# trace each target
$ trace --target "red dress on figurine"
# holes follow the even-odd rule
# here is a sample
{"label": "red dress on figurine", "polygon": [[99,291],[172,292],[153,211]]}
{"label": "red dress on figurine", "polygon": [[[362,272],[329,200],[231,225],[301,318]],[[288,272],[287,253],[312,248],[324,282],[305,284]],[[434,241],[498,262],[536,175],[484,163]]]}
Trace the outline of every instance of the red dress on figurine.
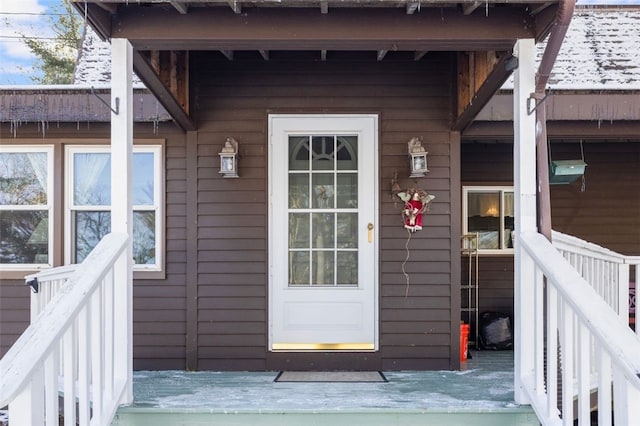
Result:
{"label": "red dress on figurine", "polygon": [[405,223],[404,227],[412,232],[414,232],[418,230],[422,230],[422,225],[423,203],[420,199],[419,194],[415,193],[410,200],[405,203],[405,207],[403,211],[405,218]]}

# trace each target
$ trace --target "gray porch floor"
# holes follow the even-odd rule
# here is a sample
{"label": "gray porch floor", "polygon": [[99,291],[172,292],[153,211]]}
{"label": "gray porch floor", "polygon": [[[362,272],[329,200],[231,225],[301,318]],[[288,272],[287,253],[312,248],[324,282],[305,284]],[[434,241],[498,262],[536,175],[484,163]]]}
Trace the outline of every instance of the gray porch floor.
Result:
{"label": "gray porch floor", "polygon": [[473,352],[473,359],[467,361],[461,371],[384,371],[387,383],[308,383],[274,382],[278,372],[196,372],[174,371],[140,371],[134,373],[134,405],[120,409],[118,413],[122,415],[139,413],[149,410],[159,413],[169,414],[173,413],[262,414],[324,413],[343,414],[352,413],[373,415],[395,413],[467,413],[477,415],[483,413],[512,413],[535,419],[531,407],[515,405],[513,390],[513,351],[495,352]]}

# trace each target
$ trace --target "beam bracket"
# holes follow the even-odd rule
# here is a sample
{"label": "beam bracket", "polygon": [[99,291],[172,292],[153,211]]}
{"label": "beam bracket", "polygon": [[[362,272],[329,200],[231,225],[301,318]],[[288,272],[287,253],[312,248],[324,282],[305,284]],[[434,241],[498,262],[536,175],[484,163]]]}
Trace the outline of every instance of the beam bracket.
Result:
{"label": "beam bracket", "polygon": [[119,104],[120,98],[118,97],[115,98],[115,110],[103,99],[97,94],[96,94],[93,86],[91,86],[91,93],[101,102],[108,108],[116,115],[119,115]]}
{"label": "beam bracket", "polygon": [[536,102],[537,99],[539,98],[536,93],[532,93],[528,99],[527,100],[527,114],[530,115],[534,113],[537,109],[547,98],[551,93],[549,92],[544,95],[540,100]]}

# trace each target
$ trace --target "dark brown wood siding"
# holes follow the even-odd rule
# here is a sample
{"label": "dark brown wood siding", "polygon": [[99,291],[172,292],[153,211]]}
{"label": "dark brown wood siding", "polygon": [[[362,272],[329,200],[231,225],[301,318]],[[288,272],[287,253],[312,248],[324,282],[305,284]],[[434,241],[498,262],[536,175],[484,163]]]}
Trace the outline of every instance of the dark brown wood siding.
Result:
{"label": "dark brown wood siding", "polygon": [[[457,257],[452,259],[451,166],[452,161],[450,144],[451,58],[445,54],[431,54],[418,63],[410,57],[390,54],[378,63],[373,53],[354,52],[320,61],[319,53],[273,54],[267,62],[256,53],[238,54],[233,62],[207,54],[193,55],[197,96],[196,110],[199,126],[197,142],[197,205],[188,208],[197,208],[198,346],[198,367],[202,369],[361,368],[407,369],[451,368],[452,268],[459,271]],[[288,354],[267,352],[268,326],[268,222],[267,113],[378,113],[380,118],[380,170],[380,352],[366,354]],[[408,176],[407,140],[420,135],[429,153],[429,175],[416,183],[436,196],[423,231],[413,234],[408,244],[410,259],[405,266],[410,278],[407,298],[407,282],[402,272],[408,236],[400,217],[401,201],[390,196],[391,180],[397,171],[402,188],[415,184]],[[239,179],[222,179],[218,173],[218,153],[227,137],[234,137],[240,144]]]}
{"label": "dark brown wood siding", "polygon": [[[164,145],[165,165],[165,242],[166,254],[164,279],[134,279],[134,368],[139,369],[174,368],[179,369],[185,367],[185,256],[185,235],[186,221],[185,182],[186,176],[184,135],[176,129],[172,122],[160,123],[155,133],[152,124],[137,124],[134,128],[134,137],[147,143]],[[1,144],[55,144],[56,158],[62,158],[65,144],[109,144],[110,131],[108,125],[96,123],[86,124],[46,124],[45,130],[46,139],[42,137],[42,126],[34,124],[24,124],[17,129],[17,137],[8,137],[10,132],[3,130]],[[0,278],[0,356],[6,352],[29,324],[29,290],[21,279],[8,279],[5,272]],[[63,204],[61,188],[56,188],[55,214],[61,219]],[[55,229],[55,251],[63,252],[63,229]],[[57,181],[62,182],[62,171],[58,170]]]}
{"label": "dark brown wood siding", "polygon": [[[581,190],[582,180],[566,185],[551,185],[552,225],[554,230],[573,235],[627,255],[640,255],[640,141],[605,141],[584,141],[584,159],[587,164],[584,191]],[[512,185],[513,167],[513,149],[511,141],[503,141],[496,143],[465,141],[462,145],[462,185]],[[495,311],[513,314],[513,256],[487,256],[479,258],[480,311]],[[553,160],[581,159],[580,141],[567,141],[552,139],[551,150]],[[466,277],[467,259],[462,258],[462,276]]]}

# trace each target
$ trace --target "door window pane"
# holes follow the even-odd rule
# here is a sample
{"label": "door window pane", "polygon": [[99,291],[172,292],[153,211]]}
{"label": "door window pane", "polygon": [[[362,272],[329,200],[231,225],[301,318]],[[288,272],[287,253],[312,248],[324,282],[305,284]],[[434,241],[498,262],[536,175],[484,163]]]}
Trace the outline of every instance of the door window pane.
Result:
{"label": "door window pane", "polygon": [[300,174],[289,174],[289,208],[294,209],[304,209],[309,208],[309,173],[302,173]]}
{"label": "door window pane", "polygon": [[312,216],[313,225],[312,229],[313,235],[313,248],[334,248],[334,234],[335,232],[334,213],[314,213]]}
{"label": "door window pane", "polygon": [[334,207],[334,186],[333,184],[334,174],[314,174],[312,178],[313,198],[313,208],[326,209]]}
{"label": "door window pane", "polygon": [[313,259],[312,266],[313,270],[312,283],[315,285],[332,285],[335,283],[334,272],[334,251],[314,251],[312,258]]}
{"label": "door window pane", "polygon": [[357,208],[357,193],[358,179],[356,173],[343,173],[337,175],[337,208]]}
{"label": "door window pane", "polygon": [[358,281],[357,269],[357,252],[353,251],[337,251],[337,261],[338,265],[337,270],[337,285],[357,285]]}
{"label": "door window pane", "polygon": [[337,213],[337,248],[357,248],[357,226],[358,217],[357,213]]}
{"label": "door window pane", "polygon": [[310,240],[309,238],[310,234],[310,217],[308,213],[303,213],[299,214],[293,213],[289,213],[289,248],[310,248]]}
{"label": "door window pane", "polygon": [[351,170],[355,171],[358,169],[357,154],[357,136],[337,136],[337,156],[337,170]]}
{"label": "door window pane", "polygon": [[290,251],[289,256],[289,285],[310,285],[310,251]]}
{"label": "door window pane", "polygon": [[334,148],[335,136],[312,136],[312,170],[334,170]]}
{"label": "door window pane", "polygon": [[289,136],[289,170],[309,170],[310,161],[309,140],[309,136]]}

